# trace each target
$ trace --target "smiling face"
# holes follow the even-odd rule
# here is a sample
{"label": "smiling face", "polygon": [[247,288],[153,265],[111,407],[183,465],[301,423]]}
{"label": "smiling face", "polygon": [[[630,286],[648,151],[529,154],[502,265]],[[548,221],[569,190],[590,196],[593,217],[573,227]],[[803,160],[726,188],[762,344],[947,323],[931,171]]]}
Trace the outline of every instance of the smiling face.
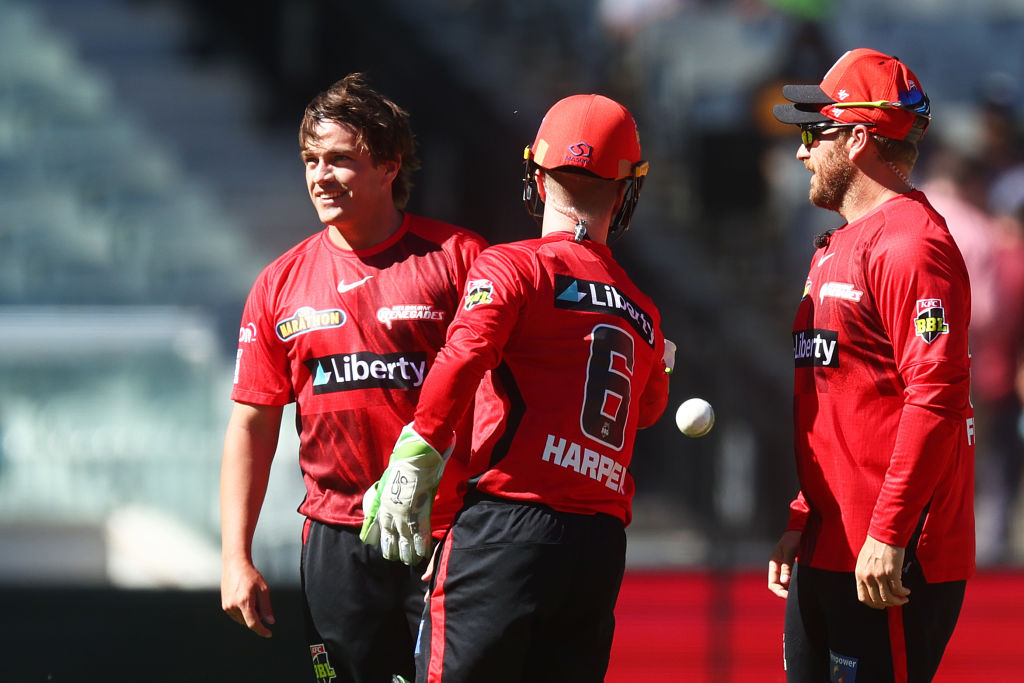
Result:
{"label": "smiling face", "polygon": [[354,127],[332,121],[320,121],[316,128],[316,137],[308,140],[302,151],[308,193],[322,223],[335,227],[344,233],[350,230],[365,232],[368,223],[394,211],[391,186],[400,166],[399,161],[385,161],[376,165],[367,150],[360,144]]}

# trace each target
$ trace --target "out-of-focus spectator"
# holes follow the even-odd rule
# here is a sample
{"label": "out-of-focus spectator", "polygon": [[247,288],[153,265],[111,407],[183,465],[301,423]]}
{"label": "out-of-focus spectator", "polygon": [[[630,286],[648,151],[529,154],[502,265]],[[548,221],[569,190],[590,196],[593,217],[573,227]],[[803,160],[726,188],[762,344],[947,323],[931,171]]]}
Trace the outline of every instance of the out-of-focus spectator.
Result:
{"label": "out-of-focus spectator", "polygon": [[[972,156],[955,147],[943,144],[929,159],[922,188],[935,208],[946,218],[947,224],[965,259],[971,281],[972,307],[970,338],[972,357],[972,399],[976,414],[977,451],[976,472],[977,563],[987,566],[1014,562],[1013,533],[1024,459],[1020,420],[1024,393],[1024,165],[1011,166],[1012,159],[1020,159],[1007,107],[990,102],[979,109],[980,127],[985,132],[977,147],[982,152]],[[999,154],[987,154],[990,149],[1006,146]]]}
{"label": "out-of-focus spectator", "polygon": [[1010,74],[995,72],[982,79],[979,95],[981,102],[977,109],[977,129],[980,134],[977,144],[979,158],[985,159],[987,181],[991,185],[1010,170],[1024,163],[1024,132],[1018,122],[1020,112],[1017,103],[1019,86]]}
{"label": "out-of-focus spectator", "polygon": [[988,166],[982,159],[971,156],[948,144],[941,144],[929,157],[922,184],[922,189],[935,209],[946,219],[946,223],[964,258],[970,276],[972,299],[971,333],[982,327],[988,327],[990,318],[995,314],[996,300],[992,270],[994,230],[993,222],[987,210],[988,179]]}
{"label": "out-of-focus spectator", "polygon": [[954,146],[942,145],[929,159],[922,188],[935,208],[946,218],[947,224],[964,257],[971,278],[972,306],[970,341],[972,356],[972,399],[976,412],[977,452],[976,470],[977,562],[985,566],[1014,562],[1014,522],[1024,466],[1024,444],[1021,433],[1022,399],[1024,395],[1024,165],[1012,165],[1021,155],[1008,106],[990,99],[977,112],[982,133],[973,156]]}
{"label": "out-of-focus spectator", "polygon": [[[990,564],[1001,564],[1014,560],[1013,543],[1015,513],[1021,490],[1021,478],[1024,467],[1024,441],[1022,415],[1024,400],[1024,183],[1017,182],[1015,197],[1007,193],[992,203],[994,214],[990,256],[993,305],[992,313],[984,323],[972,328],[973,382],[974,401],[978,420],[978,561]],[[1024,169],[1015,172],[1024,180]]]}

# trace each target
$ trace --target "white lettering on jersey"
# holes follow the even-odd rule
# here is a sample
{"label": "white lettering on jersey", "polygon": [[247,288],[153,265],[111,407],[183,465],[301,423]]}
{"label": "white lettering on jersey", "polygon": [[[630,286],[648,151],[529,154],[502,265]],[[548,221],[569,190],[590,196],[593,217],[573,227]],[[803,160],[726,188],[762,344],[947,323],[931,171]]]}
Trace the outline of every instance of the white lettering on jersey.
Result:
{"label": "white lettering on jersey", "polygon": [[603,484],[608,488],[619,493],[623,493],[624,478],[625,469],[622,464],[607,456],[573,442],[548,434],[541,460],[570,470]]}
{"label": "white lettering on jersey", "polygon": [[388,329],[392,329],[392,322],[396,320],[420,320],[443,321],[445,317],[445,312],[441,310],[435,310],[431,304],[403,304],[386,307],[382,307],[377,310],[376,315],[378,322],[386,325]]}
{"label": "white lettering on jersey", "polygon": [[832,282],[825,282],[819,290],[819,303],[826,297],[831,297],[859,303],[863,295],[862,291],[854,289],[853,285],[848,283]]}
{"label": "white lettering on jersey", "polygon": [[250,343],[256,339],[256,328],[254,323],[250,322],[240,328],[238,342],[241,343]]}

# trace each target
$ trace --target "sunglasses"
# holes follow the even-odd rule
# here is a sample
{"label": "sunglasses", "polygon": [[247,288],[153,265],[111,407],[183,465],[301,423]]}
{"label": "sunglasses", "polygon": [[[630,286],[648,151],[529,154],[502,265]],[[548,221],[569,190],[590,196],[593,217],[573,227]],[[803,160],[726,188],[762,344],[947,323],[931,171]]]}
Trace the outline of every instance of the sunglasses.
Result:
{"label": "sunglasses", "polygon": [[878,101],[847,102],[833,103],[831,106],[835,108],[855,108],[859,107],[889,109],[899,109],[930,118],[930,101],[928,97],[922,93],[921,100],[916,105],[897,101],[877,100]]}
{"label": "sunglasses", "polygon": [[838,123],[829,121],[816,123],[800,125],[802,144],[809,150],[815,141],[821,139],[824,135],[832,133],[844,128],[852,128],[861,125],[870,128],[874,124],[866,123]]}

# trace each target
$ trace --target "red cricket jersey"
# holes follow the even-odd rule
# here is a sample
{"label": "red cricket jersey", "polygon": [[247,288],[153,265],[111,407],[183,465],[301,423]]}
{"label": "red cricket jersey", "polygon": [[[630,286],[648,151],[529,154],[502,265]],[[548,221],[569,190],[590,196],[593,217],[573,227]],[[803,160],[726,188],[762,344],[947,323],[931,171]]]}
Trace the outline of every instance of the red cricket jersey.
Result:
{"label": "red cricket jersey", "polygon": [[794,414],[796,459],[801,492],[791,506],[790,529],[803,529],[799,562],[826,570],[852,571],[867,534],[890,545],[906,547],[924,515],[917,552],[924,575],[932,582],[967,579],[974,571],[974,525],[973,508],[974,422],[969,397],[968,327],[970,320],[970,288],[965,264],[943,221],[919,190],[891,199],[866,216],[833,232],[828,245],[815,252],[792,331],[795,368]]}
{"label": "red cricket jersey", "polygon": [[[347,251],[332,244],[326,229],[304,240],[271,263],[260,275],[251,290],[242,317],[232,400],[263,405],[282,405],[296,400],[300,447],[299,460],[307,492],[298,511],[309,517],[332,524],[362,525],[362,494],[381,476],[402,427],[411,422],[423,381],[458,307],[469,264],[487,244],[476,234],[441,222],[406,214],[399,231],[385,242],[367,250]],[[449,506],[434,509],[437,528],[443,528],[459,503],[449,500]],[[460,446],[468,451],[468,431]]]}
{"label": "red cricket jersey", "polygon": [[606,246],[586,240],[577,244],[569,233],[555,233],[542,238],[490,247],[475,261],[468,276],[464,300],[423,389],[415,420],[416,430],[431,444],[443,447],[449,441],[454,420],[475,396],[471,471],[477,488],[484,493],[519,500],[540,502],[558,510],[585,514],[602,512],[630,522],[633,481],[628,471],[636,430],[650,425],[664,412],[668,384],[663,361],[664,342],[657,307],[631,281]]}

